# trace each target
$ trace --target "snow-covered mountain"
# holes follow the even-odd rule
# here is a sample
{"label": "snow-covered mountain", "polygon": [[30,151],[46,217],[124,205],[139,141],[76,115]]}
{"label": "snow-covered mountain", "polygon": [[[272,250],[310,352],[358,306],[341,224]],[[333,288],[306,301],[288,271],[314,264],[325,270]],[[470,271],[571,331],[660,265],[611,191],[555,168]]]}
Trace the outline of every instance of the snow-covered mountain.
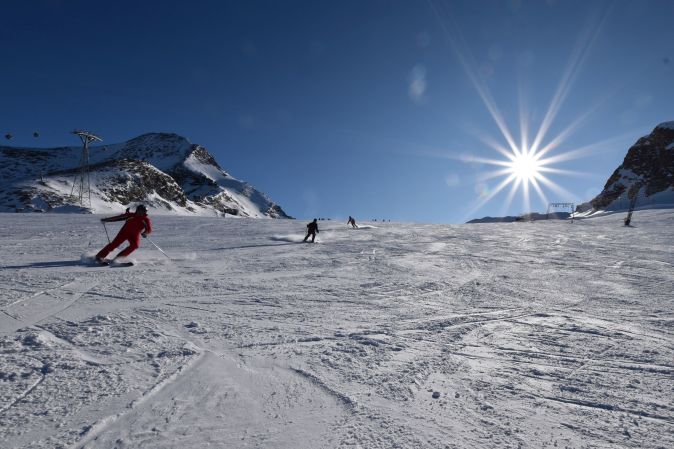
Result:
{"label": "snow-covered mountain", "polygon": [[90,166],[91,204],[80,205],[73,195],[73,184],[77,182],[80,171],[81,146],[40,149],[0,146],[0,212],[79,212],[102,213],[116,212],[131,204],[143,203],[154,213],[189,215],[221,215],[226,214],[249,217],[291,218],[273,201],[247,183],[231,176],[221,168],[210,153],[203,147],[189,142],[186,138],[170,133],[149,133],[120,144],[90,147]]}
{"label": "snow-covered mountain", "polygon": [[589,202],[578,206],[577,212],[590,214],[599,211],[619,211],[629,209],[632,202],[637,209],[658,208],[669,208],[674,207],[674,121],[658,124],[650,134],[641,138],[629,149],[623,162],[613,173],[607,181],[602,192]]}

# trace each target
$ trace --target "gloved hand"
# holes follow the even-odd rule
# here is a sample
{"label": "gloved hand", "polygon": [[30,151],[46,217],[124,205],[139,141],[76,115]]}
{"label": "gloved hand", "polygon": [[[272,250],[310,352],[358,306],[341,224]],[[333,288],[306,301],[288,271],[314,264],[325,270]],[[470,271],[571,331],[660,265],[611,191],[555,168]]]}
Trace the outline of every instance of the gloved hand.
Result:
{"label": "gloved hand", "polygon": [[141,234],[143,238],[147,238],[147,233],[144,232]]}

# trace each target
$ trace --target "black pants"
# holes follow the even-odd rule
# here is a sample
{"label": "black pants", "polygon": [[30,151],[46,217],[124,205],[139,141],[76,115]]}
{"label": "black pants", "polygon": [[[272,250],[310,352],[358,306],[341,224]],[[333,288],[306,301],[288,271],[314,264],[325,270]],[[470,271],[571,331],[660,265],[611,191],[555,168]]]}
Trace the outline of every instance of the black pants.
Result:
{"label": "black pants", "polygon": [[312,236],[311,242],[313,243],[315,239],[316,235],[316,233],[314,232],[307,232],[307,234],[304,239],[303,241],[306,242],[310,235]]}

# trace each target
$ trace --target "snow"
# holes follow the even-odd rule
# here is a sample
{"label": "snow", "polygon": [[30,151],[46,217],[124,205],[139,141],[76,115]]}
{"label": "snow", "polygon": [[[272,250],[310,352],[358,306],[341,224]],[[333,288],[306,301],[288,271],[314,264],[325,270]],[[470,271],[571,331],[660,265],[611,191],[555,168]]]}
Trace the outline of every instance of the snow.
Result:
{"label": "snow", "polygon": [[264,205],[270,202],[269,198],[256,191],[246,183],[239,180],[225,173],[220,169],[212,165],[201,162],[194,155],[190,155],[184,162],[183,165],[194,173],[202,174],[215,183],[240,206],[242,210],[248,211],[250,217],[255,218],[270,218],[263,213]]}
{"label": "snow", "polygon": [[[645,190],[641,189],[639,192],[635,210],[640,211],[652,209],[670,209],[674,208],[674,188],[669,188],[648,196],[645,195]],[[631,203],[626,194],[623,194],[604,208],[600,210],[589,209],[584,212],[578,213],[574,213],[574,218],[587,218],[596,217],[628,211]]]}
{"label": "snow", "polygon": [[184,158],[190,150],[192,145],[188,139],[173,133],[147,133],[132,139],[122,144],[107,145],[107,156],[100,146],[92,148],[92,154],[96,154],[107,158],[144,160],[162,171],[167,170],[184,159]]}
{"label": "snow", "polygon": [[133,257],[139,264],[129,268],[86,266],[79,256],[97,251],[107,240],[96,215],[0,214],[0,292],[0,436],[6,448],[244,448],[411,448],[674,447],[674,210],[636,211],[631,229],[614,215],[585,220],[467,225],[432,225],[380,223],[362,233],[336,222],[321,222],[318,244],[300,244],[307,222],[287,220],[242,220],[156,215],[152,238],[172,259],[165,257],[145,239]]}
{"label": "snow", "polygon": [[667,122],[663,122],[656,126],[656,128],[661,128],[665,129],[674,130],[674,121],[671,121]]}
{"label": "snow", "polygon": [[636,180],[640,180],[642,177],[630,169],[622,168],[619,170],[620,178],[616,183],[620,183],[626,186],[631,186]]}
{"label": "snow", "polygon": [[196,173],[200,173],[216,183],[219,181],[223,180],[227,177],[223,172],[216,167],[212,165],[203,163],[197,159],[194,155],[190,155],[183,163],[187,168]]}

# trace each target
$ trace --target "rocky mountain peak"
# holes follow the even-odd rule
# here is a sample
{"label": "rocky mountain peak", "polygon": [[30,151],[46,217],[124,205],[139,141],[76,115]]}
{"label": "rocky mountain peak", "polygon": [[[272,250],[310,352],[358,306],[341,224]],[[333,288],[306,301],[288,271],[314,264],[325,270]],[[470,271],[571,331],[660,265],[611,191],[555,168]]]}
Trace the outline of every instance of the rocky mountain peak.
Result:
{"label": "rocky mountain peak", "polygon": [[667,131],[674,131],[674,121],[670,121],[668,122],[664,122],[657,125],[656,130],[659,129]]}
{"label": "rocky mountain peak", "polygon": [[588,203],[579,206],[578,212],[589,210],[626,209],[629,203],[638,195],[642,196],[644,202],[654,203],[656,196],[662,197],[667,196],[669,202],[670,193],[674,191],[674,122],[665,122],[656,126],[649,135],[642,137],[628,150],[623,162],[613,173],[607,181],[602,192]]}
{"label": "rocky mountain peak", "polygon": [[218,169],[222,170],[221,168],[215,159],[204,147],[197,145],[193,145],[191,150],[187,156],[192,157],[201,163],[212,166]]}
{"label": "rocky mountain peak", "polygon": [[132,139],[122,144],[112,146],[112,150],[116,150],[114,157],[117,159],[125,159],[140,160],[149,162],[161,169],[166,169],[183,160],[192,149],[192,144],[188,139],[177,134],[171,133],[147,133]]}

